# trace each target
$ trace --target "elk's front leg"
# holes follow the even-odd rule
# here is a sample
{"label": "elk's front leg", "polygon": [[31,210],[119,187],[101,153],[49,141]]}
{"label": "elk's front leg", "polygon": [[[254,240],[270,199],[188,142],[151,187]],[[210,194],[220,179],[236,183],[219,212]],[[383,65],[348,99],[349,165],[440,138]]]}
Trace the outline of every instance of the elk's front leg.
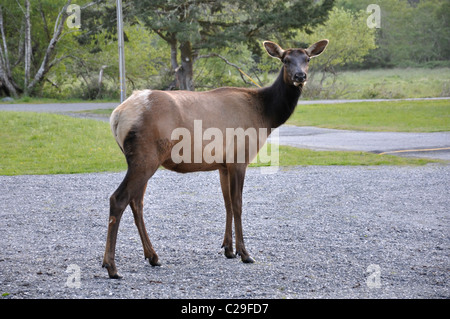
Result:
{"label": "elk's front leg", "polygon": [[227,258],[235,258],[236,256],[233,251],[232,226],[233,214],[230,194],[229,179],[228,170],[224,169],[219,170],[220,174],[220,180],[226,211],[226,220],[225,233],[222,248],[224,248],[224,253]]}
{"label": "elk's front leg", "polygon": [[244,243],[242,225],[241,217],[242,213],[242,197],[245,175],[247,164],[230,164],[228,170],[229,176],[230,194],[235,227],[236,247],[236,254],[241,255],[241,260],[245,263],[253,263],[254,259],[250,256],[245,247]]}

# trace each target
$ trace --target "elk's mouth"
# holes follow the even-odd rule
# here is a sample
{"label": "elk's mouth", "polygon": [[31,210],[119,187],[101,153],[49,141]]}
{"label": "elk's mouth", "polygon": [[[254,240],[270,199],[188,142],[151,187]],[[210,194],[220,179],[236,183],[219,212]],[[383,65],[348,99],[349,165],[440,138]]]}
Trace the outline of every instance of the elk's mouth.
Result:
{"label": "elk's mouth", "polygon": [[298,82],[300,81],[295,81],[293,82],[294,86],[299,87],[297,86],[304,85],[306,82],[306,80],[304,81]]}

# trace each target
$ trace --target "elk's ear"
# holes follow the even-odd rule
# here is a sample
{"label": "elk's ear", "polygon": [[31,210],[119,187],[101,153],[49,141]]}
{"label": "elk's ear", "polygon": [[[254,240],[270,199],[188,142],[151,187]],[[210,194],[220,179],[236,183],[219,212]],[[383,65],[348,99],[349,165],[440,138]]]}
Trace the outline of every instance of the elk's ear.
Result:
{"label": "elk's ear", "polygon": [[264,41],[263,44],[268,54],[273,57],[282,60],[283,56],[285,52],[279,45],[273,42],[269,41]]}
{"label": "elk's ear", "polygon": [[329,42],[329,40],[325,39],[323,40],[321,40],[312,45],[308,48],[306,50],[307,53],[311,58],[319,55],[324,51],[327,46]]}

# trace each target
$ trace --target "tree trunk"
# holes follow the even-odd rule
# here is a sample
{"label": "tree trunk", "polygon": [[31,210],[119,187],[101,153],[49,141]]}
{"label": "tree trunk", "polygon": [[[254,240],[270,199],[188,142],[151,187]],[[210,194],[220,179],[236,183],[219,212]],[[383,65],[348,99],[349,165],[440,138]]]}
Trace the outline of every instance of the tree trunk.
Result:
{"label": "tree trunk", "polygon": [[180,66],[177,60],[178,51],[177,44],[176,33],[163,34],[160,30],[154,29],[152,30],[157,34],[170,45],[171,51],[170,59],[171,65],[171,69],[173,70],[175,77],[175,84],[172,83],[169,87],[170,90],[175,87],[181,90],[185,90],[194,91],[193,72],[193,63],[194,63],[191,43],[188,41],[182,42],[179,47],[181,55],[181,64]]}
{"label": "tree trunk", "polygon": [[185,90],[194,91],[193,72],[193,57],[191,43],[187,41],[180,44],[181,62],[181,66],[177,68],[175,75],[178,83],[181,90]]}
{"label": "tree trunk", "polygon": [[25,57],[24,62],[25,74],[24,83],[25,95],[29,94],[28,93],[28,89],[27,89],[29,82],[30,78],[31,60],[32,53],[31,40],[31,26],[30,7],[30,3],[29,0],[25,1]]}
{"label": "tree trunk", "polygon": [[18,94],[14,86],[10,81],[7,75],[4,71],[0,62],[0,90],[3,88],[7,94],[7,95],[14,96],[16,99],[18,96]]}
{"label": "tree trunk", "polygon": [[11,95],[18,98],[18,93],[12,80],[11,71],[9,60],[9,56],[4,28],[3,23],[3,13],[0,5],[0,33],[4,47],[0,47],[0,91],[3,90],[5,91],[7,95]]}
{"label": "tree trunk", "polygon": [[108,65],[103,65],[100,70],[99,72],[98,81],[98,90],[96,98],[97,99],[101,97],[101,93],[103,85],[103,74],[104,70],[107,66]]}
{"label": "tree trunk", "polygon": [[54,33],[49,43],[42,61],[40,66],[33,79],[25,88],[26,91],[31,92],[35,87],[39,83],[43,80],[45,75],[49,70],[50,59],[53,55],[56,48],[56,44],[60,39],[64,24],[67,18],[67,8],[70,4],[72,0],[68,0],[64,6],[59,13],[55,23],[54,29]]}
{"label": "tree trunk", "polygon": [[171,48],[171,67],[174,72],[178,68],[177,55],[177,41],[174,35],[172,35],[169,43]]}

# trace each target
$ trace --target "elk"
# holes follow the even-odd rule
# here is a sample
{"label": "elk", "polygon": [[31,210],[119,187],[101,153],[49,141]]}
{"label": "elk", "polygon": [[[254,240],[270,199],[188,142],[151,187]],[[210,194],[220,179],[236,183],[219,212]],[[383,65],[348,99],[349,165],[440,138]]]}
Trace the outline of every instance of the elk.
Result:
{"label": "elk", "polygon": [[[174,160],[173,153],[174,146],[181,141],[180,136],[174,138],[173,133],[176,129],[180,128],[194,135],[194,122],[201,120],[203,131],[212,128],[225,132],[227,128],[262,128],[269,129],[276,128],[286,122],[294,110],[307,79],[308,66],[310,59],[319,55],[324,51],[329,41],[324,39],[307,48],[283,49],[276,43],[269,41],[262,42],[269,56],[280,60],[284,64],[278,76],[271,86],[258,89],[224,87],[205,92],[144,90],[136,91],[113,111],[110,118],[111,130],[126,159],[128,167],[125,177],[120,185],[110,198],[110,213],[103,265],[107,270],[110,278],[120,278],[115,263],[115,249],[120,220],[125,208],[130,205],[142,243],[145,257],[152,266],[160,266],[160,262],[147,234],[143,217],[143,200],[148,181],[160,165],[167,169],[182,173],[218,170],[225,205],[226,217],[225,233],[222,246],[226,258],[234,258],[239,254],[243,263],[254,263],[253,259],[245,248],[241,221],[243,185],[247,167],[265,142],[265,137],[257,136],[257,148],[249,148],[250,141],[245,143],[245,160],[236,162],[236,155],[225,154],[238,151],[236,146],[224,145],[220,153],[216,153],[222,160],[211,161],[202,159],[193,162]],[[190,149],[192,157],[195,150],[206,146],[206,142],[193,140]],[[232,224],[234,219],[236,251],[233,251]]]}

